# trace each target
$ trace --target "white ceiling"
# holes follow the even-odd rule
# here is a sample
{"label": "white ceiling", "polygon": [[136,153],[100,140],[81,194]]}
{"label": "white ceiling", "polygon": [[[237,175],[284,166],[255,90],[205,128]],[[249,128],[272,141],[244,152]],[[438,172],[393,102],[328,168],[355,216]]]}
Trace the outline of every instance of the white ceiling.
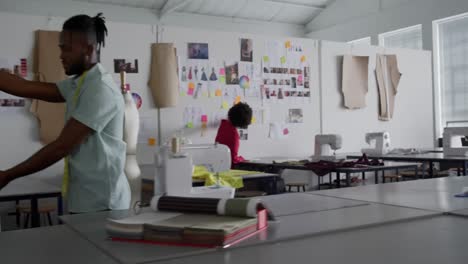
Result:
{"label": "white ceiling", "polygon": [[172,13],[185,14],[193,14],[209,16],[224,17],[260,21],[265,21],[301,25],[305,25],[315,18],[318,14],[326,8],[333,0],[75,0],[73,1],[96,3],[151,9],[156,11],[162,19],[166,16]]}

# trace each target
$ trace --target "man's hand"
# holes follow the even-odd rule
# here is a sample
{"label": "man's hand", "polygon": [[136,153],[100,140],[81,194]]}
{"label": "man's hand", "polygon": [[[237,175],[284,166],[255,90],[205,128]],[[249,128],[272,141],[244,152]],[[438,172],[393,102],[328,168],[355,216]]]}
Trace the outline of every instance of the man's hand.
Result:
{"label": "man's hand", "polygon": [[11,73],[11,70],[7,69],[0,69],[0,90],[9,94],[25,98],[37,99],[50,102],[65,102],[65,100],[61,94],[56,84],[43,82],[31,81],[26,80],[21,77]]}
{"label": "man's hand", "polygon": [[0,190],[2,189],[11,181],[7,175],[4,171],[0,171]]}

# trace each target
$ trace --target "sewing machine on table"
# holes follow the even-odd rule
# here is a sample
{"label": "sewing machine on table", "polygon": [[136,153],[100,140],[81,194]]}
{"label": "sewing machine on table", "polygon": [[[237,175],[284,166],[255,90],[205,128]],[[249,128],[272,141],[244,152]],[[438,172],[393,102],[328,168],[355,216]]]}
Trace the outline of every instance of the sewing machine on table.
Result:
{"label": "sewing machine on table", "polygon": [[[315,135],[315,147],[314,154],[312,157],[312,161],[323,160],[331,160],[331,161],[339,159],[336,154],[335,151],[342,147],[342,136],[335,134],[325,134],[321,135]],[[332,152],[333,149],[333,154]]]}
{"label": "sewing machine on table", "polygon": [[468,147],[464,147],[462,144],[462,138],[468,137],[468,127],[445,127],[443,134],[443,151],[444,155],[451,156],[468,156]]}
{"label": "sewing machine on table", "polygon": [[192,187],[192,176],[195,165],[203,165],[212,173],[217,173],[230,170],[231,164],[231,157],[229,148],[221,144],[203,144],[199,145],[183,145],[178,152],[171,151],[168,147],[162,147],[155,153],[156,169],[154,185],[154,195],[162,195],[162,194],[174,196],[196,197],[219,198],[234,198],[235,189],[231,187],[221,186],[219,184],[212,186],[208,186]]}
{"label": "sewing machine on table", "polygon": [[374,141],[376,143],[375,144],[374,148],[365,148],[361,149],[361,152],[366,154],[369,155],[383,155],[388,153],[391,149],[390,139],[390,135],[389,132],[373,132],[369,133],[366,133],[365,138],[366,143],[372,146]]}

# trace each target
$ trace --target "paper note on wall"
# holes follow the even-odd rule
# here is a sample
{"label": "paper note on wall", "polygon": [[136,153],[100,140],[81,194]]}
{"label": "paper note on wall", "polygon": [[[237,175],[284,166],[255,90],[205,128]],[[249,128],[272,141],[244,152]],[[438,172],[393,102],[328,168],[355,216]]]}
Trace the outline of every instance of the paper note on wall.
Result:
{"label": "paper note on wall", "polygon": [[290,133],[289,128],[284,124],[283,124],[276,122],[272,122],[274,123],[270,123],[269,137],[273,139],[283,139],[288,137]]}
{"label": "paper note on wall", "polygon": [[285,56],[281,56],[280,59],[281,64],[285,64],[286,62],[286,57]]}

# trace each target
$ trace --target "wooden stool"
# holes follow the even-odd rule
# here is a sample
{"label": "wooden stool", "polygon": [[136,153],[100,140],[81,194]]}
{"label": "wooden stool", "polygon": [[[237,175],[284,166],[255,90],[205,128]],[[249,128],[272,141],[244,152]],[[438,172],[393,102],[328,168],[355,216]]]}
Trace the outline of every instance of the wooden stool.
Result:
{"label": "wooden stool", "polygon": [[391,181],[389,182],[397,181],[395,182],[399,182],[401,178],[401,175],[394,174],[392,175],[386,175],[383,177],[383,181],[385,184],[385,180],[388,179]]}
{"label": "wooden stool", "polygon": [[300,189],[302,186],[302,189],[305,193],[305,185],[306,187],[307,183],[286,183],[288,184],[285,184],[287,188],[288,186],[288,192],[291,192],[291,187],[296,187],[298,193],[299,191],[300,193]]}
{"label": "wooden stool", "polygon": [[[43,206],[39,206],[38,210],[39,214],[43,216],[43,217],[47,216],[48,224],[49,226],[53,225],[50,213],[56,210],[56,207],[52,205],[47,205]],[[20,214],[24,214],[24,223],[23,228],[28,228],[29,226],[29,221],[31,214],[31,208],[28,206],[17,206],[17,208]]]}

